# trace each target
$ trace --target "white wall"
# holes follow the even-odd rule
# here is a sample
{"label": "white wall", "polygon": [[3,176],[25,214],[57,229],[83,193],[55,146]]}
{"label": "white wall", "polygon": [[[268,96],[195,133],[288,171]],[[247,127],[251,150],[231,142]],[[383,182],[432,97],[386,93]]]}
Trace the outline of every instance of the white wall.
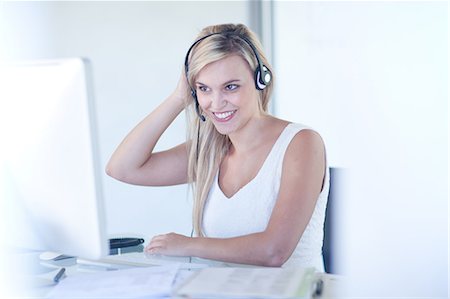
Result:
{"label": "white wall", "polygon": [[[210,2],[101,2],[2,2],[0,8],[0,55],[2,59],[13,60],[81,56],[89,58],[93,65],[101,158],[101,164],[105,165],[114,149],[133,126],[162,101],[174,88],[181,73],[185,53],[201,28],[215,23],[236,22],[248,23],[250,14],[247,1],[225,2],[218,1]],[[172,231],[189,234],[191,230],[191,203],[187,197],[188,189],[186,185],[173,187],[157,188],[131,186],[114,180],[104,175],[103,180],[109,234],[136,234],[148,237],[161,233]],[[185,115],[181,115],[158,145],[157,149],[167,148],[185,140]]]}
{"label": "white wall", "polygon": [[[351,289],[354,297],[447,297],[448,208],[448,67],[448,21],[447,2],[281,2],[274,3],[274,64],[277,77],[274,108],[278,116],[294,121],[303,122],[319,130],[326,141],[330,165],[348,168],[349,175],[349,196],[344,199],[343,245],[346,249],[342,262],[351,278]],[[93,60],[102,165],[106,163],[111,153],[127,132],[169,93],[177,81],[185,52],[198,31],[206,25],[224,22],[250,22],[247,2],[0,2],[0,55],[5,59],[25,59],[85,56]],[[103,176],[109,234],[135,233],[147,236],[167,231],[190,232],[190,207],[185,186],[165,188],[148,188],[126,185]],[[184,120],[181,116],[157,148],[164,148],[184,140]]]}
{"label": "white wall", "polygon": [[326,141],[330,165],[347,168],[346,197],[342,199],[340,212],[341,228],[338,244],[344,251],[339,261],[342,269],[350,278],[350,293],[354,298],[393,297],[447,298],[448,268],[448,4],[444,2],[333,2],[277,2],[274,13],[274,63],[277,77],[275,110],[278,116],[310,125],[320,131]]}

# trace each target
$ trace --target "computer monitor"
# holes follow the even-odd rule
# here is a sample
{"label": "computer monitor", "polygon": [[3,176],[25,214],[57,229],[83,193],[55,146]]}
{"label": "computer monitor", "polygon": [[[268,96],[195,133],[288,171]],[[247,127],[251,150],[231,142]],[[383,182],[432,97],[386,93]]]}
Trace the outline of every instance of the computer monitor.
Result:
{"label": "computer monitor", "polygon": [[95,259],[108,254],[108,241],[105,230],[105,214],[102,190],[98,143],[93,97],[91,86],[91,70],[89,61],[79,58],[25,62],[3,65],[0,68],[1,125],[3,129],[2,151],[3,161],[2,173],[4,205],[7,209],[2,215],[5,227],[9,232],[6,246],[18,249],[27,249],[59,252],[63,254]]}

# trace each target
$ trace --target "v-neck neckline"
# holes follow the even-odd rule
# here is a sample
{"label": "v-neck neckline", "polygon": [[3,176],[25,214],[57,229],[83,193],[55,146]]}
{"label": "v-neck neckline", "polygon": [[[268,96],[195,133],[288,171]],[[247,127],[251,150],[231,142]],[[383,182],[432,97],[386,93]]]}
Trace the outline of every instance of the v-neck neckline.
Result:
{"label": "v-neck neckline", "polygon": [[219,182],[220,172],[220,167],[216,174],[215,182],[216,186],[220,192],[226,200],[231,200],[238,194],[243,190],[247,188],[257,179],[267,163],[273,154],[274,150],[276,146],[280,141],[282,136],[287,132],[287,128],[293,123],[288,123],[281,132],[272,146],[272,147],[265,159],[263,163],[254,177],[240,188],[233,194],[230,197],[225,194],[222,189]]}

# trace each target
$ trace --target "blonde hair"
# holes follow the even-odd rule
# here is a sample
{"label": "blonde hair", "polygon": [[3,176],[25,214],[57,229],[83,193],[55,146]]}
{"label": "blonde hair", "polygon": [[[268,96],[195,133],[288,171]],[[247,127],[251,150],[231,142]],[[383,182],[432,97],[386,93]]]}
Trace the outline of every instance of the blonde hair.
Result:
{"label": "blonde hair", "polygon": [[[197,236],[203,236],[202,226],[204,206],[210,189],[221,162],[228,152],[231,143],[227,135],[220,134],[215,128],[213,123],[208,119],[201,121],[197,115],[194,105],[190,102],[187,109],[188,133],[188,179],[192,186],[194,202],[193,209],[193,227]],[[251,42],[257,52],[262,63],[272,69],[262,51],[262,47],[255,34],[244,25],[240,24],[223,24],[206,27],[200,33],[197,39],[210,35],[206,38],[195,45],[187,58],[189,66],[187,74],[187,79],[190,86],[194,88],[196,79],[200,71],[207,65],[232,55],[239,55],[247,62],[252,70],[257,69],[258,63],[252,48],[243,38]],[[268,105],[273,86],[273,77],[271,83],[260,94],[259,107],[262,113],[267,113]],[[188,97],[193,98],[188,90]],[[224,33],[212,35],[214,33]]]}

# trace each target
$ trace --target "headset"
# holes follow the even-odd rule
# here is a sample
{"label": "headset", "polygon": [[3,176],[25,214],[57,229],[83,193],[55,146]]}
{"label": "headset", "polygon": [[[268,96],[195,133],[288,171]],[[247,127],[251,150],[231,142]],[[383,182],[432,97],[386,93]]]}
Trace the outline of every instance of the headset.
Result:
{"label": "headset", "polygon": [[[248,38],[240,34],[230,31],[226,31],[222,32],[213,33],[209,34],[200,38],[193,43],[188,50],[185,59],[185,73],[186,79],[188,79],[189,63],[189,56],[195,46],[205,39],[212,36],[219,35],[223,35],[226,37],[233,35],[238,37],[246,43],[252,50],[255,56],[258,65],[254,72],[255,86],[257,90],[263,90],[271,83],[272,77],[272,71],[263,64],[257,51],[255,47]],[[199,104],[196,91],[188,82],[191,92],[191,94],[195,102],[195,108],[198,115],[201,120],[204,121],[206,120],[205,116],[200,113]]]}

